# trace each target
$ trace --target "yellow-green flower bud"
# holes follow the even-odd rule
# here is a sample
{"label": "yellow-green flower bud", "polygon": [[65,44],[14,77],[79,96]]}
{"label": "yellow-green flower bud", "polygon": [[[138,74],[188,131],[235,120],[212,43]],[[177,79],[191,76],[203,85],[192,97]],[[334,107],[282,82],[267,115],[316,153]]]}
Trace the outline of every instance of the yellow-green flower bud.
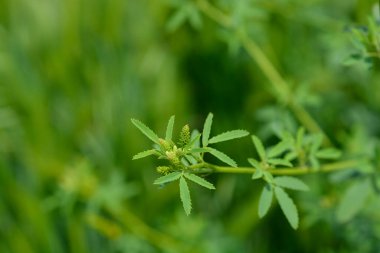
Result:
{"label": "yellow-green flower bud", "polygon": [[175,151],[166,151],[166,153],[165,153],[168,159],[172,164],[176,165],[180,164],[180,161],[177,155],[177,152]]}
{"label": "yellow-green flower bud", "polygon": [[182,129],[180,134],[179,145],[182,147],[188,144],[190,140],[190,129],[188,124],[186,124]]}
{"label": "yellow-green flower bud", "polygon": [[161,174],[165,175],[169,174],[170,170],[170,167],[166,166],[158,166],[156,169],[159,174]]}
{"label": "yellow-green flower bud", "polygon": [[159,140],[160,145],[163,149],[164,151],[168,151],[172,149],[172,146],[170,142],[165,140],[161,138]]}

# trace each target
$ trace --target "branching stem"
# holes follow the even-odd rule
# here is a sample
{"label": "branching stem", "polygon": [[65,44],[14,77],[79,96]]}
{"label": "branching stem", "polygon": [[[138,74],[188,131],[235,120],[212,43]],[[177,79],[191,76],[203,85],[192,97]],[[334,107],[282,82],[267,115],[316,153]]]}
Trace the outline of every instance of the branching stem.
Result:
{"label": "branching stem", "polygon": [[[318,169],[314,169],[310,167],[281,168],[271,169],[268,170],[271,174],[276,175],[302,175],[316,173],[324,173],[354,168],[363,161],[357,160],[347,160],[323,165]],[[190,167],[193,173],[221,173],[244,174],[251,174],[255,173],[256,169],[252,167],[229,167],[219,166],[207,163],[201,163]]]}

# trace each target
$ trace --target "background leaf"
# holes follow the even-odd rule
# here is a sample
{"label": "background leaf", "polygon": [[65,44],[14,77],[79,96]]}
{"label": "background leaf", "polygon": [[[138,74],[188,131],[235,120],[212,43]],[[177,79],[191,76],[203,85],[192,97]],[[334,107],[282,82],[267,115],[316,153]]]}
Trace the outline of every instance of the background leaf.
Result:
{"label": "background leaf", "polygon": [[371,186],[369,180],[363,180],[351,184],[347,189],[344,194],[338,206],[337,211],[337,217],[340,222],[346,222],[353,218],[363,207],[371,192]]}
{"label": "background leaf", "polygon": [[249,132],[245,130],[231,130],[233,131],[228,131],[218,135],[211,138],[208,143],[212,144],[215,143],[226,141],[238,138],[241,138],[246,136],[249,135]]}
{"label": "background leaf", "polygon": [[191,200],[190,193],[186,180],[182,177],[181,176],[179,184],[180,188],[180,198],[182,202],[186,215],[188,215],[191,213],[192,205]]}
{"label": "background leaf", "polygon": [[284,214],[293,229],[297,229],[298,227],[299,221],[298,212],[296,207],[293,201],[283,189],[279,187],[275,187],[274,189],[275,191],[275,195]]}

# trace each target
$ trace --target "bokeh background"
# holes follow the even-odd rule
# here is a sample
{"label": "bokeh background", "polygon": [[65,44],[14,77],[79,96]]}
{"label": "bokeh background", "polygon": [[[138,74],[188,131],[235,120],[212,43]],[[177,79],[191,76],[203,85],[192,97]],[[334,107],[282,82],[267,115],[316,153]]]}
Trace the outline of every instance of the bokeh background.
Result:
{"label": "bokeh background", "polygon": [[[308,194],[293,195],[299,205],[301,216],[301,228],[293,232],[277,206],[273,206],[269,215],[260,221],[257,217],[257,202],[262,185],[251,180],[249,176],[229,175],[212,175],[207,178],[216,185],[217,191],[210,192],[192,184],[193,212],[189,218],[184,214],[175,184],[162,189],[151,184],[158,174],[154,171],[159,162],[152,158],[132,161],[133,155],[150,147],[151,143],[130,122],[131,117],[141,120],[162,136],[169,116],[176,115],[176,131],[189,122],[191,127],[200,129],[208,112],[214,112],[213,134],[242,127],[258,135],[268,143],[273,142],[273,131],[279,127],[294,130],[300,125],[293,114],[275,94],[269,81],[242,47],[234,34],[224,29],[200,12],[189,14],[190,18],[178,18],[178,9],[193,1],[147,0],[35,0],[1,0],[0,5],[0,253],[64,252],[83,253],[113,252],[117,253],[191,252],[380,252],[380,217],[375,211],[380,205],[371,207],[349,223],[340,224],[335,218],[335,208],[340,195],[340,186],[335,186],[327,176],[315,176],[307,178],[313,190]],[[261,47],[294,91],[294,96],[320,124],[336,146],[353,153],[365,150],[370,140],[380,135],[380,76],[376,60],[356,54],[361,46],[353,37],[352,27],[367,31],[368,17],[379,18],[376,1],[278,0],[273,1],[251,0],[228,1],[220,0],[211,2],[236,20]],[[253,146],[247,139],[217,146],[243,165],[247,165],[246,157],[256,156]]]}

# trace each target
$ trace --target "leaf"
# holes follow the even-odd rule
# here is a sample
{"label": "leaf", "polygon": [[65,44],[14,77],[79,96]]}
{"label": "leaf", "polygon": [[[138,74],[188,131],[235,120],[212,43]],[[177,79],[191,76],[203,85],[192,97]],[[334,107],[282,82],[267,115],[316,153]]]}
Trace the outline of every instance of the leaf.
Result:
{"label": "leaf", "polygon": [[165,140],[170,141],[168,140],[172,140],[173,126],[174,126],[175,116],[173,116],[175,115],[171,116],[168,122],[168,124],[166,130]]}
{"label": "leaf", "polygon": [[267,162],[272,165],[276,165],[274,166],[280,165],[284,166],[293,167],[293,165],[288,161],[284,159],[280,159],[272,158],[273,159],[268,159],[268,161]]}
{"label": "leaf", "polygon": [[258,214],[260,218],[264,217],[267,213],[271,205],[273,197],[273,190],[271,186],[272,185],[266,184],[263,188],[262,192],[260,197],[259,204]]}
{"label": "leaf", "polygon": [[275,195],[278,201],[282,211],[293,229],[297,229],[298,227],[299,221],[298,212],[296,207],[293,201],[283,189],[279,187],[275,187],[274,189],[275,191]]}
{"label": "leaf", "polygon": [[188,17],[188,12],[186,8],[182,7],[183,8],[179,8],[169,19],[166,25],[166,27],[169,32],[173,32],[178,29],[181,25],[185,23]]}
{"label": "leaf", "polygon": [[311,152],[313,153],[317,152],[317,150],[321,147],[323,139],[323,135],[319,133],[318,134],[312,135],[311,138],[312,143],[311,146]]}
{"label": "leaf", "polygon": [[179,185],[180,189],[180,198],[182,202],[186,215],[189,215],[192,207],[191,202],[190,192],[186,181],[182,176],[180,179]]}
{"label": "leaf", "polygon": [[148,127],[143,123],[138,120],[134,119],[131,119],[132,123],[145,135],[154,142],[158,144],[159,144],[159,137]]}
{"label": "leaf", "polygon": [[255,159],[251,158],[248,158],[248,162],[257,170],[263,170],[260,164],[260,162]]}
{"label": "leaf", "polygon": [[266,153],[263,145],[261,141],[257,136],[253,135],[252,136],[251,135],[252,139],[252,140],[255,146],[261,160],[264,161],[266,160]]}
{"label": "leaf", "polygon": [[324,149],[317,151],[315,155],[317,158],[324,159],[336,159],[340,157],[342,152],[337,149],[333,148],[327,148],[325,149]]}
{"label": "leaf", "polygon": [[290,141],[282,141],[280,142],[271,148],[269,150],[267,154],[268,158],[273,158],[281,154],[290,148]]}
{"label": "leaf", "polygon": [[143,151],[133,156],[132,160],[134,160],[146,157],[152,155],[158,155],[159,157],[160,153],[157,150],[153,149],[151,150],[149,150]]}
{"label": "leaf", "polygon": [[159,185],[174,181],[180,178],[182,174],[181,172],[173,172],[169,174],[158,178],[154,181],[154,184],[159,184]]}
{"label": "leaf", "polygon": [[234,139],[239,138],[245,137],[245,136],[249,135],[249,132],[245,130],[231,130],[233,131],[228,131],[218,135],[211,138],[208,143],[210,144],[215,143],[217,143]]}
{"label": "leaf", "polygon": [[206,147],[208,144],[209,137],[211,129],[212,122],[213,116],[213,114],[211,113],[209,113],[205,121],[203,129],[202,137],[202,141],[203,147]]}
{"label": "leaf", "polygon": [[338,221],[342,222],[346,222],[353,218],[362,208],[364,205],[371,192],[371,186],[369,180],[364,180],[366,181],[361,181],[351,184],[349,188],[345,192],[338,206],[337,211],[337,217]]}
{"label": "leaf", "polygon": [[185,173],[187,174],[184,174],[185,177],[194,182],[206,188],[214,190],[215,188],[213,184],[207,181],[201,177],[198,176],[194,174]]}
{"label": "leaf", "polygon": [[302,127],[300,127],[297,132],[296,141],[296,149],[299,150],[303,147],[302,146],[304,139],[305,129]]}
{"label": "leaf", "polygon": [[207,152],[208,152],[223,162],[233,167],[237,167],[237,165],[235,161],[231,158],[225,154],[215,149],[211,148],[207,148]]}
{"label": "leaf", "polygon": [[303,191],[309,191],[309,188],[304,182],[297,178],[288,176],[279,176],[281,177],[276,177],[274,178],[274,182],[277,186],[294,190]]}
{"label": "leaf", "polygon": [[199,140],[201,136],[201,134],[199,133],[183,148],[185,149],[189,149],[194,146],[197,147],[199,147],[199,143],[197,143]]}

